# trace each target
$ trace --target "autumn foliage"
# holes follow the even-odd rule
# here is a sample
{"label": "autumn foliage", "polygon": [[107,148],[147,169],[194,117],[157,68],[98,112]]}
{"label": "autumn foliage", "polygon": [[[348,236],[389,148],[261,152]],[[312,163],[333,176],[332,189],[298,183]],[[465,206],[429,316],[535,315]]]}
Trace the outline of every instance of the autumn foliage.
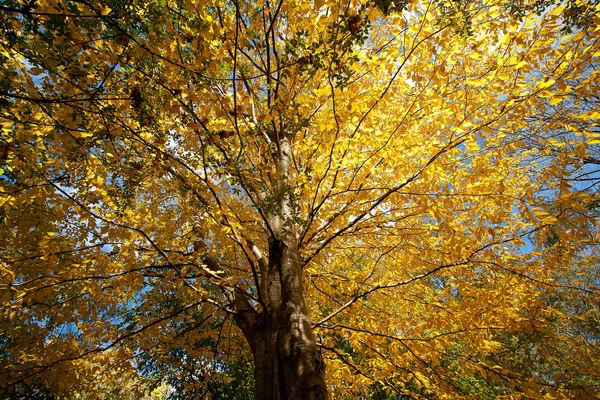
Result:
{"label": "autumn foliage", "polygon": [[233,398],[255,390],[259,399],[295,399],[293,383],[307,369],[314,399],[594,398],[600,395],[600,278],[598,236],[600,165],[600,6],[590,1],[428,0],[408,2],[384,0],[233,1],[157,0],[1,0],[0,5],[0,249],[0,398],[139,398],[162,386],[153,396]]}

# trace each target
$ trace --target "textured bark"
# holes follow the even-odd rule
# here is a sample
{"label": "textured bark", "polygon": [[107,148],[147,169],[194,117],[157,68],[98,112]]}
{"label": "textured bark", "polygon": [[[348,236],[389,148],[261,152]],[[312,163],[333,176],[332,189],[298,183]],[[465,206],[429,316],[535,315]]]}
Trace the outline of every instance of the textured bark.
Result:
{"label": "textured bark", "polygon": [[[316,344],[306,306],[302,278],[302,266],[294,233],[284,230],[283,239],[271,239],[269,249],[269,263],[265,265],[261,272],[261,292],[264,296],[265,308],[258,314],[243,291],[234,287],[228,288],[232,305],[236,311],[236,319],[251,348],[255,363],[255,394],[257,400],[324,400],[328,398],[325,380],[325,370],[320,351]],[[206,254],[203,259],[208,271],[217,276],[224,273],[217,258]],[[206,252],[207,248],[200,234],[194,245],[198,250]]]}
{"label": "textured bark", "polygon": [[255,391],[257,400],[324,400],[328,398],[325,380],[325,369],[321,354],[314,337],[306,305],[302,276],[302,263],[293,224],[293,208],[290,196],[291,191],[287,184],[290,166],[291,145],[285,137],[278,141],[278,153],[275,158],[278,180],[270,197],[271,203],[278,205],[267,215],[270,231],[268,263],[260,258],[260,284],[258,289],[264,301],[264,309],[259,313],[252,311],[241,302],[236,303],[237,318],[238,324],[250,345],[255,360]]}
{"label": "textured bark", "polygon": [[266,291],[270,310],[261,314],[250,331],[242,328],[249,342],[254,356],[255,366],[255,381],[256,399],[261,400],[305,400],[320,400],[327,399],[327,391],[325,383],[325,370],[321,355],[313,335],[304,299],[298,250],[293,242],[288,244],[278,240],[272,240],[270,246],[267,284]]}

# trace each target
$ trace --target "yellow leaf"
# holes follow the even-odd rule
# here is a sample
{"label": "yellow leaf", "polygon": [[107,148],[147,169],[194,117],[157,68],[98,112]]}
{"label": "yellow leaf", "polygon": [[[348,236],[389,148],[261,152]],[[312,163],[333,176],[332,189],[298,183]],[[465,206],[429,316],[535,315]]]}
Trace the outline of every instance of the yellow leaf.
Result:
{"label": "yellow leaf", "polygon": [[519,63],[515,65],[515,69],[518,70],[525,66],[526,64],[527,66],[527,62],[523,61],[519,62]]}
{"label": "yellow leaf", "polygon": [[559,97],[555,97],[551,100],[550,100],[549,104],[554,106],[560,104],[563,100],[563,98]]}
{"label": "yellow leaf", "polygon": [[490,17],[495,18],[497,18],[500,14],[500,7],[498,6],[493,6],[492,8],[491,6],[489,13]]}
{"label": "yellow leaf", "polygon": [[552,16],[556,16],[560,14],[564,11],[565,6],[563,5],[553,8],[548,14],[548,15]]}
{"label": "yellow leaf", "polygon": [[70,131],[71,135],[72,135],[79,138],[85,138],[93,136],[93,133],[86,131],[72,130]]}
{"label": "yellow leaf", "polygon": [[556,82],[554,79],[550,79],[546,81],[540,81],[535,85],[540,89],[545,89],[550,87]]}

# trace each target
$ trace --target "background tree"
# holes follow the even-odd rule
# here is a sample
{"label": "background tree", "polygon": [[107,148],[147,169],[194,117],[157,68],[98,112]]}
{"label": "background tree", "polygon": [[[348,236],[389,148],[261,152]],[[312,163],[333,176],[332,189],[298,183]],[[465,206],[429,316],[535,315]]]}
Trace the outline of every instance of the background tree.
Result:
{"label": "background tree", "polygon": [[56,396],[101,396],[127,379],[142,392],[166,380],[175,390],[170,395],[202,396],[229,390],[231,377],[244,377],[252,354],[256,399],[276,399],[373,398],[440,398],[516,396],[595,396],[598,392],[598,303],[596,245],[598,110],[598,6],[589,2],[352,1],[157,1],[3,0],[0,15],[2,210],[0,385],[3,395],[14,396],[33,390]]}

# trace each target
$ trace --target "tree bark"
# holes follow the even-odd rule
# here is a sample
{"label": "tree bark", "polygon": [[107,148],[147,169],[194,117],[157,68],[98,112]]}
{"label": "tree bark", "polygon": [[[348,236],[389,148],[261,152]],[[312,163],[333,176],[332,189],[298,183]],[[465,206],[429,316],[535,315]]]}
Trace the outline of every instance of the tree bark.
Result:
{"label": "tree bark", "polygon": [[299,252],[292,234],[288,234],[287,240],[271,240],[269,250],[269,260],[265,291],[269,308],[259,315],[251,327],[242,322],[241,326],[253,353],[255,365],[255,391],[257,400],[322,400],[327,399],[324,364],[313,334],[306,307],[303,289]]}
{"label": "tree bark", "polygon": [[[255,399],[260,400],[324,400],[328,398],[325,380],[325,368],[320,351],[316,344],[306,306],[302,276],[302,264],[295,234],[285,227],[280,239],[271,238],[269,242],[269,264],[261,263],[261,281],[259,290],[262,294],[265,308],[259,312],[254,308],[243,290],[235,287],[228,288],[238,324],[249,344],[254,357],[255,371]],[[203,258],[209,272],[215,276],[225,275],[217,258],[207,254],[207,247],[201,234],[202,230],[199,225],[194,227],[198,236],[194,244],[195,249],[206,253]]]}
{"label": "tree bark", "polygon": [[289,176],[291,156],[291,144],[287,138],[280,138],[278,142],[278,154],[274,155],[278,178],[271,196],[272,204],[278,204],[275,210],[269,210],[268,221],[270,231],[268,264],[261,260],[261,277],[258,289],[264,302],[264,308],[260,313],[252,312],[237,306],[238,316],[237,321],[251,348],[255,364],[255,391],[257,400],[324,400],[328,398],[325,376],[325,368],[321,354],[314,337],[306,305],[302,274],[302,263],[296,235],[293,225],[293,206],[290,195],[291,189],[287,184]]}

